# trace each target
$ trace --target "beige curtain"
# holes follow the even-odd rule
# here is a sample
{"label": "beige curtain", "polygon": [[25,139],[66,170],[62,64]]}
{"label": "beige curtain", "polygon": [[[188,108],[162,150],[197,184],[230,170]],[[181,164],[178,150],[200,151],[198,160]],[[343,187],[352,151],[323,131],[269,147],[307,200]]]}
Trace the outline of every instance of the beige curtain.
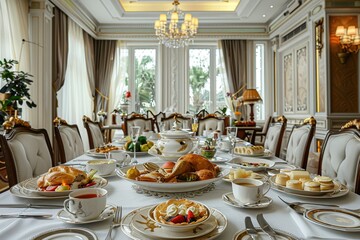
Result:
{"label": "beige curtain", "polygon": [[113,71],[115,54],[116,50],[117,40],[97,40],[95,43],[95,64],[96,68],[95,75],[95,87],[99,92],[96,91],[95,96],[95,113],[102,109],[106,112],[108,111],[108,101],[101,96],[101,94],[107,97],[109,96],[111,80],[112,75]]}
{"label": "beige curtain", "polygon": [[223,59],[225,67],[226,74],[228,79],[229,87],[230,92],[233,93],[240,89],[244,85],[245,85],[247,81],[246,76],[247,78],[247,61],[246,40],[221,40],[220,43],[223,54]]}
{"label": "beige curtain", "polygon": [[92,96],[95,97],[95,53],[94,42],[95,42],[94,38],[84,31],[83,30],[84,44],[86,60],[87,71],[88,75],[90,88],[91,88]]}
{"label": "beige curtain", "polygon": [[59,9],[56,7],[54,8],[53,29],[53,48],[52,59],[53,57],[52,66],[52,84],[53,88],[52,101],[52,114],[53,120],[57,115],[57,109],[58,105],[57,96],[57,92],[61,89],[64,84],[65,80],[65,74],[67,66],[68,46],[68,20],[66,15]]}

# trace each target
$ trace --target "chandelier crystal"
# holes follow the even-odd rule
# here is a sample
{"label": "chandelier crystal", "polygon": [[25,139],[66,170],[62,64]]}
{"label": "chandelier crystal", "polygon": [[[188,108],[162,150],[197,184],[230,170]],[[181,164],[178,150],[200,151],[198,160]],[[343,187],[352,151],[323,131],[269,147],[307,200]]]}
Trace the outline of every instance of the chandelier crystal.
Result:
{"label": "chandelier crystal", "polygon": [[[198,18],[192,17],[192,14],[184,14],[179,7],[179,0],[174,0],[173,5],[174,5],[173,9],[166,14],[160,14],[159,20],[156,20],[154,25],[155,33],[159,41],[159,43],[163,44],[167,47],[176,48],[187,46],[193,39],[197,32],[198,24]],[[182,25],[178,20],[183,20]]]}

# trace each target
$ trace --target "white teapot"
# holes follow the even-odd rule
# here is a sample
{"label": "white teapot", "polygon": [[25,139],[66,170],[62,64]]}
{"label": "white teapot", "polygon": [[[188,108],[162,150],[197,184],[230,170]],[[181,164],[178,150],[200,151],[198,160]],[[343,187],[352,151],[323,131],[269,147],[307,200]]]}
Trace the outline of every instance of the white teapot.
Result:
{"label": "white teapot", "polygon": [[172,130],[160,133],[161,138],[157,143],[157,148],[161,153],[164,156],[179,156],[179,157],[190,152],[193,148],[193,142],[191,138],[191,134],[188,132],[180,130]]}

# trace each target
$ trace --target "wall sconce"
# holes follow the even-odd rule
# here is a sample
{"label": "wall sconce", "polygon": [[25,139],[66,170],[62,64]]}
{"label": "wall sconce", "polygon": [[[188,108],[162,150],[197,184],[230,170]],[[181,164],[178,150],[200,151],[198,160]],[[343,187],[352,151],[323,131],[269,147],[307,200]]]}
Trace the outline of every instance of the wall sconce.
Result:
{"label": "wall sconce", "polygon": [[350,54],[351,53],[355,53],[355,54],[359,51],[360,45],[360,37],[358,28],[355,28],[355,26],[349,26],[347,29],[343,26],[338,26],[336,30],[336,31],[335,35],[339,37],[339,42],[342,49],[342,52],[337,54],[340,60],[340,61],[343,65],[346,62],[347,58]]}

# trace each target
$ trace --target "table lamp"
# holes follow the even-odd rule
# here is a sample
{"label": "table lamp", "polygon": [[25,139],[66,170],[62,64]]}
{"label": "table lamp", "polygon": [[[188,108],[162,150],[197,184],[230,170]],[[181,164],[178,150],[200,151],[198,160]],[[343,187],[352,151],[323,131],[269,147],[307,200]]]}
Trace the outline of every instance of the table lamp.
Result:
{"label": "table lamp", "polygon": [[246,89],[242,95],[244,104],[246,104],[250,105],[250,121],[254,121],[254,116],[253,107],[255,103],[261,103],[262,101],[262,99],[259,94],[257,90],[255,89]]}

